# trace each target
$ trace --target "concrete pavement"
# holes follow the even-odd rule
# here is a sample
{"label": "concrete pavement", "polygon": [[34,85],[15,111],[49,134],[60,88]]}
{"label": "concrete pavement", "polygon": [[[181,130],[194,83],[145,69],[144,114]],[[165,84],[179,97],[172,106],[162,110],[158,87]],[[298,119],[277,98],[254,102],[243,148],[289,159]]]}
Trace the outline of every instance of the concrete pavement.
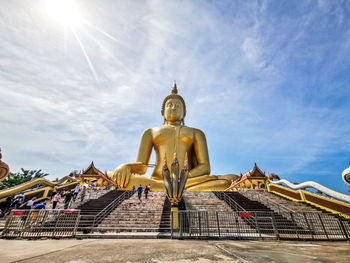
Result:
{"label": "concrete pavement", "polygon": [[66,262],[73,263],[116,262],[179,262],[183,263],[198,262],[241,262],[245,263],[250,262],[254,263],[281,262],[293,262],[307,263],[311,262],[326,263],[334,262],[339,263],[350,263],[350,242],[297,242],[275,241],[207,241],[184,240],[138,239],[100,239],[78,240],[74,239],[60,240],[8,240],[0,239],[0,262],[40,262],[61,263]]}

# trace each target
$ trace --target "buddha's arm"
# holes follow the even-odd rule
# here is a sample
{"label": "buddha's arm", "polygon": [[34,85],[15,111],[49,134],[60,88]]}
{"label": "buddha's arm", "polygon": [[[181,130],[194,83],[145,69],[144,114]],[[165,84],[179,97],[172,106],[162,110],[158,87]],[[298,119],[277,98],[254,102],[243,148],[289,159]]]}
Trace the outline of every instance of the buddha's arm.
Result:
{"label": "buddha's arm", "polygon": [[209,158],[206,140],[205,136],[203,132],[199,130],[195,130],[194,137],[194,141],[193,145],[195,154],[198,162],[198,165],[190,171],[189,177],[191,178],[200,176],[205,175],[209,175],[210,173],[210,167]]}
{"label": "buddha's arm", "polygon": [[152,134],[152,129],[148,129],[143,132],[143,133],[141,138],[139,147],[136,161],[139,165],[139,169],[135,169],[134,173],[139,174],[144,174],[146,173],[151,154],[153,145]]}
{"label": "buddha's arm", "polygon": [[132,174],[145,174],[147,170],[153,144],[152,141],[152,133],[151,129],[147,129],[142,135],[140,142],[137,159],[135,163],[125,163],[116,168],[114,171],[109,173],[109,176],[116,180],[118,185],[122,188],[126,188],[128,186]]}

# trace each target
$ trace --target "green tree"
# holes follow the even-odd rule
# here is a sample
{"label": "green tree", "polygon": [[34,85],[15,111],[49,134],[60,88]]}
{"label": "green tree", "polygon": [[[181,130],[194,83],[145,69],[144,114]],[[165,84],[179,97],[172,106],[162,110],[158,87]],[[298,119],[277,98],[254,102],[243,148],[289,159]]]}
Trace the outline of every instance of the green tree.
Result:
{"label": "green tree", "polygon": [[48,175],[47,173],[43,173],[41,169],[39,170],[25,170],[21,167],[21,171],[17,173],[12,173],[10,172],[7,178],[1,182],[0,183],[0,190],[8,188],[13,186],[18,185],[31,180],[39,178],[43,178]]}

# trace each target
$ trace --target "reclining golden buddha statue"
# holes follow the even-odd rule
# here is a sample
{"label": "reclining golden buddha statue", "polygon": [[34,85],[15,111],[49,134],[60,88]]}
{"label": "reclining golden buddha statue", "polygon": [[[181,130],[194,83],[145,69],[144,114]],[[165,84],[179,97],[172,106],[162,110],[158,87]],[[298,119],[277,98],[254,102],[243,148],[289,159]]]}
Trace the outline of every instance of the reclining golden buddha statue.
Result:
{"label": "reclining golden buddha statue", "polygon": [[[164,190],[164,184],[162,176],[162,172],[163,160],[170,168],[174,155],[177,157],[181,169],[187,155],[190,173],[189,174],[185,189],[195,191],[222,191],[229,187],[232,181],[239,177],[233,174],[218,176],[210,175],[210,165],[206,140],[204,133],[200,130],[183,125],[186,114],[186,106],[184,100],[178,93],[175,82],[171,94],[166,97],[163,102],[161,112],[164,119],[163,125],[145,130],[142,135],[140,143],[136,162],[122,164],[113,171],[108,172],[108,176],[115,180],[120,188],[125,189],[130,189],[134,186],[151,184],[151,190]],[[156,154],[155,168],[150,178],[143,176],[147,170],[151,154],[153,147]]]}

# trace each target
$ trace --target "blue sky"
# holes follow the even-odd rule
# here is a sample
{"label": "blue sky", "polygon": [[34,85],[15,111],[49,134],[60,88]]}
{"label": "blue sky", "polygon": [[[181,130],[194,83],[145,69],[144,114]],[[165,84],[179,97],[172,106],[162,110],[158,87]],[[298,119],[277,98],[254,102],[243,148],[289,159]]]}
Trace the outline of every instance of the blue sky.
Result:
{"label": "blue sky", "polygon": [[273,172],[292,182],[313,180],[343,193],[349,191],[341,179],[341,172],[347,167],[350,160],[350,1],[169,1],[74,1],[82,21],[78,26],[65,28],[61,21],[46,9],[47,1],[13,1],[0,0],[0,144],[4,159],[14,173],[21,168],[42,170],[50,174],[51,179],[67,175],[71,170],[86,168],[92,160],[101,171],[111,170],[122,163],[135,161],[140,135],[144,129],[162,124],[161,102],[169,93],[174,79],[177,83],[179,91],[187,105],[186,125],[202,129],[207,136],[212,174],[244,173],[250,170],[256,162],[262,170]]}

